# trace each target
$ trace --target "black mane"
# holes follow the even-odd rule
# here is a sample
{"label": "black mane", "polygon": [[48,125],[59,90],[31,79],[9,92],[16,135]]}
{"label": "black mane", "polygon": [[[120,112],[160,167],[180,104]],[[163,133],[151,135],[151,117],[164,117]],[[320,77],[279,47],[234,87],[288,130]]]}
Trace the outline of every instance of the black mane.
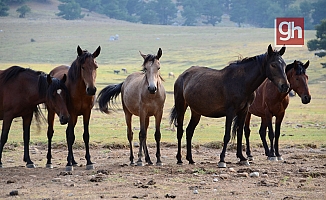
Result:
{"label": "black mane", "polygon": [[302,66],[305,65],[300,61],[296,61],[286,66],[285,72],[287,73],[288,71],[295,67],[295,62],[297,66],[298,66],[296,70],[296,75],[306,74],[304,73],[306,73],[306,69]]}
{"label": "black mane", "polygon": [[68,72],[68,78],[73,81],[78,79],[80,77],[81,73],[80,74],[81,68],[81,67],[85,62],[87,58],[92,57],[93,57],[93,54],[92,54],[86,50],[83,50],[83,54],[81,56],[77,56],[76,60],[72,63],[70,68]]}
{"label": "black mane", "polygon": [[0,78],[2,79],[2,84],[6,84],[7,83],[19,74],[23,72],[31,73],[36,76],[38,76],[45,73],[41,71],[35,71],[29,68],[25,68],[18,66],[13,66],[3,71]]}

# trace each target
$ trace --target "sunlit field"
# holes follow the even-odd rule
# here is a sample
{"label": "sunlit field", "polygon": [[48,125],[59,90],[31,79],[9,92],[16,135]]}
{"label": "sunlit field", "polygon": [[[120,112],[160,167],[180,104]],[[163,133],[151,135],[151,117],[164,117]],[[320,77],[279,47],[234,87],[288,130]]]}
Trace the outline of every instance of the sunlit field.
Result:
{"label": "sunlit field", "polygon": [[[5,69],[13,65],[17,65],[43,71],[47,73],[53,68],[62,64],[70,64],[77,56],[76,49],[78,45],[82,48],[93,52],[99,45],[103,49],[97,60],[99,66],[96,79],[98,92],[107,85],[122,82],[128,74],[141,70],[142,58],[138,52],[155,54],[160,46],[164,52],[161,58],[161,75],[165,80],[164,84],[167,94],[162,123],[162,142],[176,144],[176,132],[169,123],[169,112],[173,105],[173,84],[178,75],[188,68],[193,65],[208,66],[215,69],[220,69],[227,66],[229,62],[240,58],[253,56],[265,53],[269,44],[274,45],[274,29],[224,27],[184,27],[135,24],[102,18],[86,18],[82,20],[67,21],[56,18],[43,18],[36,12],[35,17],[20,19],[12,17],[0,18],[0,69]],[[326,62],[326,58],[318,58],[304,46],[300,48],[288,47],[283,57],[286,63],[290,63],[297,59],[303,62],[310,60],[310,65],[307,71],[312,99],[308,105],[302,105],[299,96],[292,97],[283,122],[280,143],[284,146],[297,146],[314,145],[318,147],[326,147],[326,69],[319,63]],[[116,110],[109,115],[99,112],[95,103],[90,123],[91,145],[127,145],[126,128],[121,104],[118,99]],[[213,119],[203,117],[196,129],[193,140],[194,144],[206,144],[213,141],[222,142],[224,133],[224,124],[225,118]],[[16,118],[12,124],[8,142],[21,145],[22,139],[22,124],[20,118]],[[31,137],[31,143],[46,143],[46,123],[42,124],[40,131],[34,122],[32,126]],[[65,144],[65,126],[61,126],[57,120],[55,126],[55,134],[53,139],[56,144]],[[261,144],[258,132],[260,119],[252,116],[252,133],[251,142],[255,145]],[[82,120],[79,120],[75,130],[77,144],[82,144]],[[154,121],[151,117],[148,135],[149,143],[154,143]],[[133,125],[136,141],[138,137],[138,117],[134,117]],[[305,31],[305,42],[315,37],[315,31]],[[190,112],[186,112],[185,127],[189,120]],[[173,72],[176,76],[175,78],[168,78],[168,72]],[[109,37],[119,35],[119,39],[111,41]],[[120,70],[120,74],[114,74],[112,70]],[[128,73],[124,74],[121,69],[126,68]],[[46,117],[46,109],[42,110]],[[31,42],[32,38],[36,42]]]}

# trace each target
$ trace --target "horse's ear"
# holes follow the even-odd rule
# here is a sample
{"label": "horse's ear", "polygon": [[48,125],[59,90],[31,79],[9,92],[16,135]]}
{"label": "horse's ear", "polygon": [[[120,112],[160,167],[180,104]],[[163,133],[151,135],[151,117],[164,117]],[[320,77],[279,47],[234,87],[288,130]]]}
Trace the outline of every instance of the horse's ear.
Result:
{"label": "horse's ear", "polygon": [[304,68],[307,69],[310,63],[309,60],[304,64]]}
{"label": "horse's ear", "polygon": [[93,54],[93,58],[99,57],[98,56],[100,53],[101,49],[100,45]]}
{"label": "horse's ear", "polygon": [[268,54],[268,55],[272,55],[274,51],[273,50],[271,44],[268,46],[268,52],[267,50]]}
{"label": "horse's ear", "polygon": [[78,56],[81,56],[83,54],[83,50],[81,49],[79,45],[78,44],[77,51]]}
{"label": "horse's ear", "polygon": [[49,75],[47,75],[47,82],[49,86],[52,82],[52,77]]}
{"label": "horse's ear", "polygon": [[162,55],[162,51],[160,47],[156,56],[157,59],[159,60]]}
{"label": "horse's ear", "polygon": [[279,53],[281,56],[285,53],[286,47],[284,45],[279,52]]}
{"label": "horse's ear", "polygon": [[65,83],[67,78],[66,74],[64,74],[62,79],[61,80],[62,83]]}
{"label": "horse's ear", "polygon": [[144,58],[142,59],[145,59],[147,55],[141,53],[143,52],[139,51],[140,55]]}

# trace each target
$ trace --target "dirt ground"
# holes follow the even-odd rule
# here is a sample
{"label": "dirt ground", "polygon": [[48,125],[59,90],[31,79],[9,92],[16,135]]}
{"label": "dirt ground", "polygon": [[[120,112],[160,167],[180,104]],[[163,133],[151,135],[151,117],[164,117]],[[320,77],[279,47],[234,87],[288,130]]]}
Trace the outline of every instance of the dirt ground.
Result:
{"label": "dirt ground", "polygon": [[[166,144],[161,147],[163,166],[145,166],[141,167],[129,165],[129,148],[123,148],[112,149],[94,146],[91,150],[92,161],[96,162],[94,170],[85,170],[84,149],[75,149],[74,154],[79,164],[72,172],[65,172],[66,149],[62,147],[53,149],[53,169],[46,169],[46,148],[41,146],[31,146],[31,159],[36,163],[36,168],[32,169],[26,168],[22,160],[23,148],[19,147],[7,146],[3,155],[3,167],[0,171],[0,199],[115,199],[169,199],[272,199],[326,199],[326,149],[314,149],[282,148],[284,161],[268,161],[263,154],[263,149],[258,147],[253,149],[254,160],[249,167],[238,165],[234,150],[229,150],[226,156],[227,168],[223,169],[218,168],[217,164],[221,150],[199,146],[193,149],[193,155],[196,165],[189,165],[183,156],[184,165],[177,165],[175,158],[177,147]],[[149,149],[152,161],[156,162],[154,146]],[[260,175],[252,178],[253,174]]]}

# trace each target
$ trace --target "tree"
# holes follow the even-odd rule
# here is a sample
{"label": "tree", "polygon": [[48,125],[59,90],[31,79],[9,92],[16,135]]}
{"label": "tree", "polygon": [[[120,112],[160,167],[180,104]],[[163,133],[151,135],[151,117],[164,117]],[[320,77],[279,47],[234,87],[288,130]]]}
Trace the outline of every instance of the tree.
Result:
{"label": "tree", "polygon": [[313,10],[314,10],[312,14],[313,21],[313,25],[314,23],[315,25],[321,22],[322,19],[326,19],[326,11],[325,13],[326,1],[324,0],[318,0],[317,2],[313,3],[312,4]]}
{"label": "tree", "polygon": [[55,15],[60,16],[67,20],[72,20],[82,18],[85,16],[83,15],[81,15],[81,9],[80,5],[73,0],[59,0],[64,3],[58,6],[58,9],[61,11]]}
{"label": "tree", "polygon": [[311,51],[318,50],[322,50],[322,49],[326,50],[326,19],[322,19],[324,20],[321,20],[321,24],[317,25],[316,24],[315,30],[316,28],[316,38],[318,39],[313,39],[308,41],[307,44],[308,50]]}
{"label": "tree", "polygon": [[194,26],[197,20],[197,19],[200,15],[196,10],[195,6],[187,5],[183,7],[182,16],[186,19],[184,23],[185,26]]}
{"label": "tree", "polygon": [[236,3],[231,4],[230,15],[230,20],[237,23],[238,27],[241,27],[241,24],[245,22],[246,21],[246,17],[248,12],[248,9],[246,7],[247,2],[244,0],[243,0]]}
{"label": "tree", "polygon": [[220,22],[221,21],[221,17],[223,13],[222,12],[222,7],[219,1],[217,0],[204,0],[203,3],[203,8],[205,8],[202,13],[205,17],[206,15],[206,21],[203,22],[206,24],[210,24],[214,26],[216,25],[216,22]]}
{"label": "tree", "polygon": [[25,15],[30,12],[31,12],[31,8],[29,6],[25,5],[22,6],[15,11],[19,13],[20,13],[19,18],[25,18]]}
{"label": "tree", "polygon": [[177,14],[177,10],[175,2],[174,4],[171,0],[159,0],[155,1],[151,1],[147,3],[150,10],[152,10],[157,13],[157,16],[159,20],[159,24],[165,25],[170,24],[172,19],[176,18]]}
{"label": "tree", "polygon": [[5,0],[0,0],[0,16],[7,16],[10,14],[8,12],[10,8],[9,7],[6,3]]}

